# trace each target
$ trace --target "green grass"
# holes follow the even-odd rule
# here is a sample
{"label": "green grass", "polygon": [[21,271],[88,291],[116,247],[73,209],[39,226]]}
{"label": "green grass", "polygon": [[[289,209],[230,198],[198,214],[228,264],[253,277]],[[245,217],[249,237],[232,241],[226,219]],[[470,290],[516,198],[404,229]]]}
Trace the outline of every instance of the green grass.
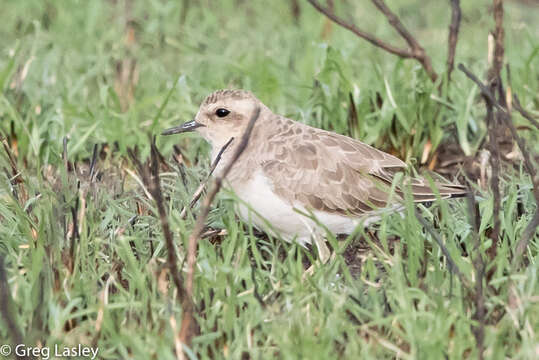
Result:
{"label": "green grass", "polygon": [[[475,154],[485,136],[484,107],[472,82],[456,69],[447,93],[440,94],[415,61],[403,61],[375,48],[336,26],[324,36],[325,19],[302,1],[299,22],[291,15],[288,1],[193,1],[182,25],[182,2],[146,1],[7,1],[2,5],[3,19],[0,25],[0,129],[14,151],[22,184],[16,185],[20,202],[13,196],[9,180],[13,175],[5,152],[0,157],[0,255],[4,256],[7,278],[13,300],[12,312],[28,346],[90,345],[99,347],[99,358],[175,359],[172,317],[180,324],[182,315],[173,284],[164,276],[166,248],[155,207],[129,172],[135,169],[126,158],[127,148],[137,146],[142,159],[150,154],[148,135],[192,118],[204,96],[215,89],[228,87],[249,89],[274,111],[306,123],[359,138],[417,165],[428,140],[435,146],[455,140],[468,155]],[[222,192],[209,216],[210,227],[227,229],[228,236],[200,241],[194,291],[201,334],[193,339],[192,352],[201,358],[381,358],[456,359],[478,357],[473,331],[475,307],[460,281],[450,271],[439,247],[419,224],[409,203],[404,216],[387,216],[376,226],[378,241],[348,239],[358,250],[342,254],[304,279],[305,264],[314,255],[297,245],[255,235],[249,224],[241,224],[234,215],[231,197]],[[535,210],[531,181],[518,161],[514,169],[507,167],[502,174],[502,235],[496,257],[487,265],[495,270],[485,291],[488,322],[485,331],[486,358],[533,359],[539,350],[538,254],[539,238],[536,233],[526,251],[526,267],[512,263],[514,248]],[[539,8],[506,1],[506,62],[511,66],[512,88],[525,108],[536,113],[539,106],[539,28],[535,25]],[[157,137],[158,148],[168,159],[176,142],[188,161],[185,186],[176,168],[161,174],[169,216],[181,262],[198,207],[184,221],[178,215],[208,171],[208,146],[197,136]],[[424,46],[439,74],[444,73],[449,7],[445,2],[398,1],[389,2]],[[474,247],[465,201],[438,202],[422,212],[441,235],[453,259],[471,283],[476,275],[469,254]],[[489,1],[463,2],[463,20],[456,58],[484,78],[487,65],[487,30],[493,28]],[[403,43],[367,1],[346,10],[362,26],[390,42]],[[493,200],[490,190],[483,190],[478,199],[481,212],[480,236],[482,252],[491,245],[487,234],[492,224]],[[512,117],[533,154],[539,151],[539,132],[516,114]],[[136,63],[131,100],[118,89],[118,69]],[[86,198],[86,208],[71,258],[72,207],[80,215],[81,198]],[[90,184],[86,173],[94,144],[98,144],[100,181]],[[68,160],[77,164],[79,176],[65,170],[62,158],[62,138],[67,137]],[[360,123],[348,126],[349,92],[356,103]],[[3,318],[0,322],[0,345],[12,342]],[[127,42],[126,25],[133,27],[136,40]],[[264,305],[255,297],[255,283]],[[381,98],[381,108],[371,105]],[[132,226],[127,222],[138,214]]]}

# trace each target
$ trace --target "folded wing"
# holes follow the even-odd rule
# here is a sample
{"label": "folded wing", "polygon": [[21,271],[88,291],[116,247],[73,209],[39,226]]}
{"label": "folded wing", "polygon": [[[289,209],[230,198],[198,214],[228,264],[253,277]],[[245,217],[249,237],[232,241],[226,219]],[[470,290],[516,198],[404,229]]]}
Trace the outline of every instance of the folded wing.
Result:
{"label": "folded wing", "polygon": [[[396,189],[392,199],[389,198],[391,184],[395,174],[406,170],[406,164],[399,159],[363,143],[342,135],[314,128],[289,120],[280,132],[267,139],[264,153],[268,155],[262,163],[263,172],[273,185],[273,189],[281,198],[295,206],[299,204],[306,208],[349,216],[360,216],[373,210],[386,207],[391,203],[401,202],[403,195],[401,189]],[[408,179],[415,201],[433,201],[435,197],[428,183],[423,179]],[[438,185],[438,189],[442,197],[449,197],[457,193],[464,193],[464,189],[457,185]]]}

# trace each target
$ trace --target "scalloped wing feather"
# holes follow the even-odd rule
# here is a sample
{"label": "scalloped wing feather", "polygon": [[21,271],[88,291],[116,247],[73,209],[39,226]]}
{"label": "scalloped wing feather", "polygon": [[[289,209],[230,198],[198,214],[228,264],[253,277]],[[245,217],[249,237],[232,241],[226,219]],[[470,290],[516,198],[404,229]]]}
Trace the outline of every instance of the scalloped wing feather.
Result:
{"label": "scalloped wing feather", "polygon": [[[266,139],[262,165],[263,171],[270,181],[276,194],[292,205],[299,203],[306,208],[349,216],[360,216],[376,209],[388,206],[391,183],[395,173],[406,170],[406,164],[399,159],[361,142],[342,135],[311,127],[279,116],[275,124],[280,130]],[[431,201],[436,198],[425,179],[410,179],[410,184],[415,201]],[[441,197],[449,197],[456,193],[464,193],[464,189],[457,185],[440,185],[439,190]],[[402,201],[402,192],[398,188],[391,202]]]}

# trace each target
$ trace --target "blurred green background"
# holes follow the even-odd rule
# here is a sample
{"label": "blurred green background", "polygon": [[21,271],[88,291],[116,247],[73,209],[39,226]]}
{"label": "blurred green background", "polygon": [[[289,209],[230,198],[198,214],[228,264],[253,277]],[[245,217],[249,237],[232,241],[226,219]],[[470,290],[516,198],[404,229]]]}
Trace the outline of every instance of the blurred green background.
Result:
{"label": "blurred green background", "polygon": [[[467,105],[473,86],[457,69],[448,95],[455,105],[439,114],[434,112],[433,88],[418,64],[412,60],[401,60],[374,47],[347,31],[331,24],[304,1],[299,1],[298,15],[294,16],[293,1],[62,1],[9,1],[4,2],[0,36],[0,85],[3,91],[0,113],[3,132],[10,131],[10,121],[20,138],[22,152],[43,158],[56,157],[63,136],[69,136],[71,153],[88,155],[93,143],[117,143],[121,150],[147,142],[147,134],[191,118],[204,96],[218,88],[244,88],[252,91],[275,112],[343,133],[353,130],[353,135],[383,148],[399,148],[401,157],[419,156],[427,137],[438,145],[448,124],[458,124],[461,144],[469,155],[482,137],[480,111]],[[525,105],[537,106],[539,28],[536,24],[539,10],[518,1],[506,1],[506,60],[511,65],[513,88]],[[436,71],[443,76],[445,67],[450,6],[444,1],[389,1],[390,5],[431,56]],[[456,59],[481,74],[487,69],[487,35],[493,24],[489,1],[462,1],[463,17]],[[393,44],[405,45],[381,14],[367,1],[356,3],[348,1],[336,3],[337,12],[351,18],[360,27]],[[348,95],[351,91],[357,104],[361,122],[354,130],[347,126]],[[373,109],[371,104],[377,93],[385,103],[380,110]],[[156,120],[158,109],[170,94],[169,102]],[[398,128],[391,130],[395,114]],[[168,139],[167,149],[177,139]]]}

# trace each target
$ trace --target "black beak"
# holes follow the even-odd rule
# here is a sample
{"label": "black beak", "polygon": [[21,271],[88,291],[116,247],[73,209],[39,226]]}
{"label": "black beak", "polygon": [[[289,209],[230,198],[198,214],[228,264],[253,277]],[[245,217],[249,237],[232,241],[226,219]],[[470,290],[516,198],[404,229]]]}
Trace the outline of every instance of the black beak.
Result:
{"label": "black beak", "polygon": [[196,128],[205,126],[193,120],[188,122],[187,122],[179,126],[170,128],[163,131],[161,135],[170,135],[179,133],[190,132],[195,130]]}

